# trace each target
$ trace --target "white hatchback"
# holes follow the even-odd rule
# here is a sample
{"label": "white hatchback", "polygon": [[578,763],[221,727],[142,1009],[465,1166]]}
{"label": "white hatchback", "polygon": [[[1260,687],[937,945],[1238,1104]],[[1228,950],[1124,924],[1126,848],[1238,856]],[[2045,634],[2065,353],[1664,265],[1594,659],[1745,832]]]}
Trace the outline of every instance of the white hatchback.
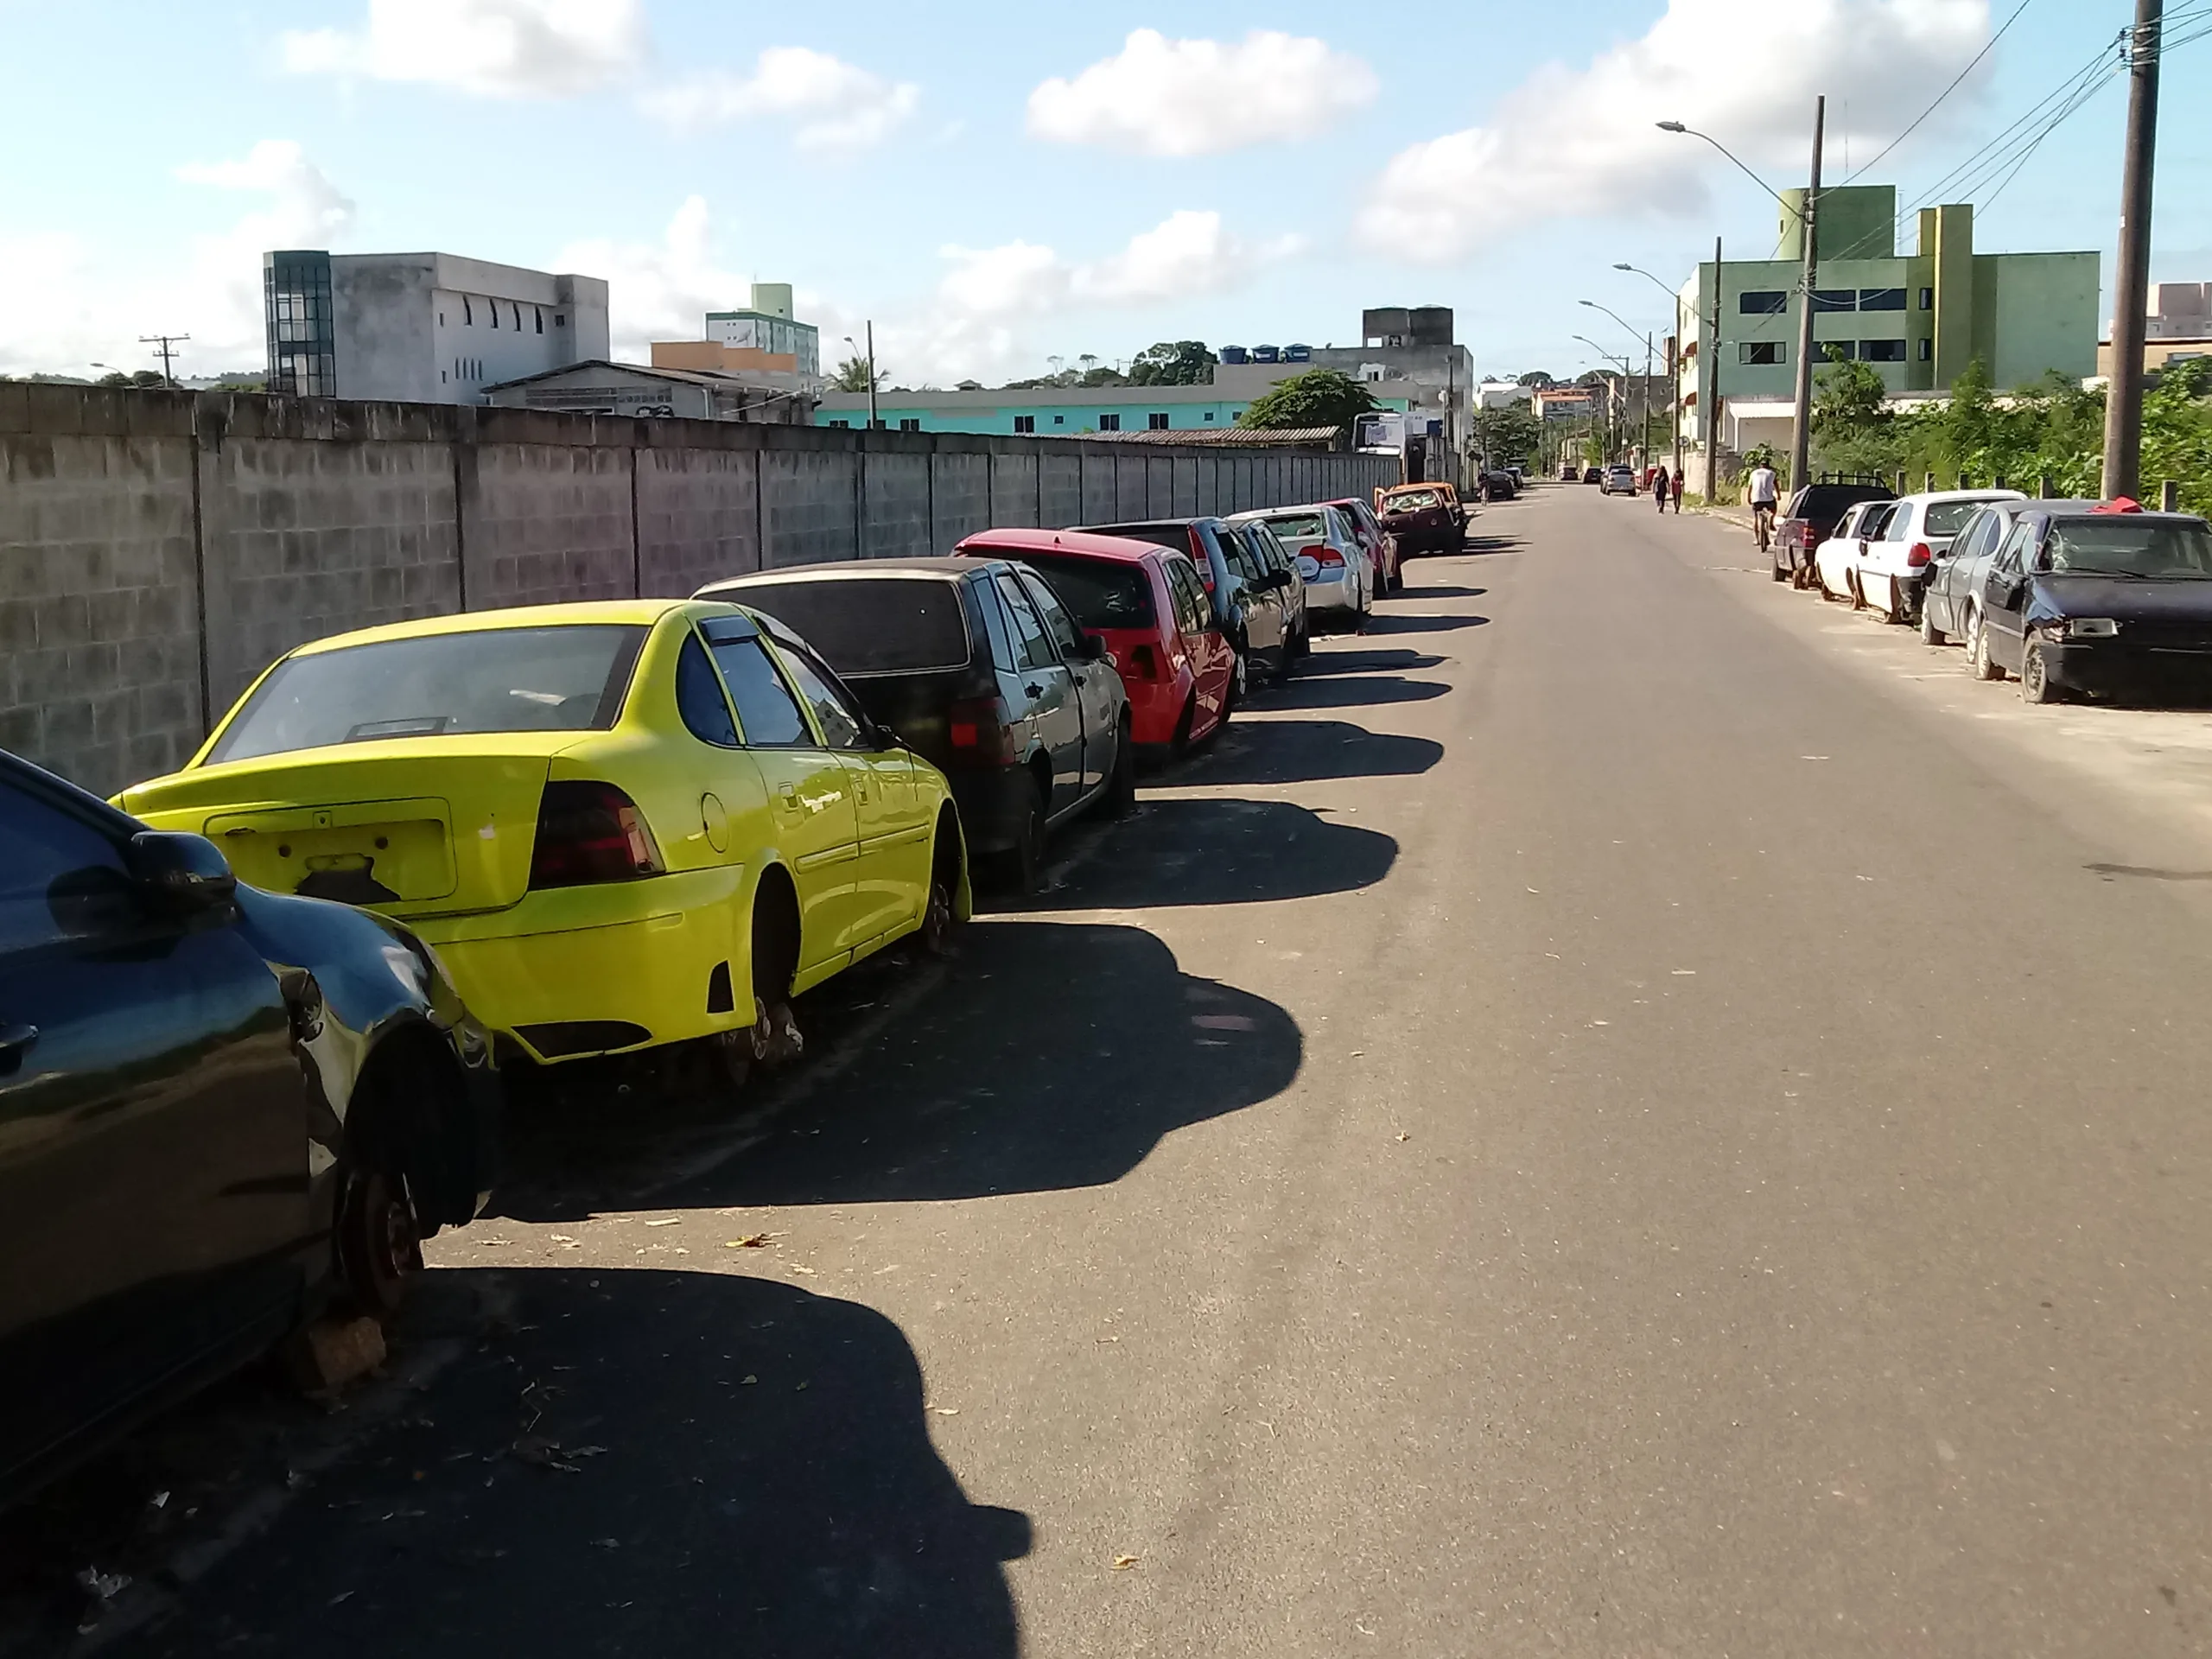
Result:
{"label": "white hatchback", "polygon": [[1948,550],[1956,535],[1982,505],[2026,499],[2019,491],[1999,489],[1923,493],[1898,498],[1874,535],[1858,539],[1853,569],[1858,590],[1865,603],[1884,613],[1886,621],[1905,623],[1916,620],[1922,588],[1928,577],[1932,560]]}

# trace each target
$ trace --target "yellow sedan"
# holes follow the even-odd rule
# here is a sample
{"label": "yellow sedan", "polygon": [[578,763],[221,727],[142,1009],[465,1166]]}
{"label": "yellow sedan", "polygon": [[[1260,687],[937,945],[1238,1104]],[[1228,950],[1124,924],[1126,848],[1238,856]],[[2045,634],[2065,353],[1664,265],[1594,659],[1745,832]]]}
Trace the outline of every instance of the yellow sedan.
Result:
{"label": "yellow sedan", "polygon": [[969,908],[964,849],[944,776],[876,727],[810,647],[774,619],[726,603],[638,601],[561,605],[429,619],[329,638],[295,650],[259,677],[182,770],[125,790],[117,803],[155,827],[207,834],[252,885],[356,903],[400,918],[435,949],[477,1018],[540,1063],[711,1038],[734,1060],[766,1052],[787,999],[917,929],[934,949]]}

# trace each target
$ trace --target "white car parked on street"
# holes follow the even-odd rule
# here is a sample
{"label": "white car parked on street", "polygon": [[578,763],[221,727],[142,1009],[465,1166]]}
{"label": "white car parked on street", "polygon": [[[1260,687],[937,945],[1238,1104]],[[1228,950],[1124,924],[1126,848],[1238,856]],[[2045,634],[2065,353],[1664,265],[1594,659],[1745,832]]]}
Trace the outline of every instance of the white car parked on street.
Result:
{"label": "white car parked on street", "polygon": [[1930,573],[1933,561],[1949,550],[1955,537],[1981,505],[2026,499],[2018,490],[1987,489],[1917,493],[1897,499],[1877,531],[1862,531],[1853,567],[1859,593],[1865,603],[1882,612],[1889,623],[1909,623],[1917,620],[1921,591]]}
{"label": "white car parked on street", "polygon": [[1329,618],[1357,632],[1372,612],[1377,579],[1375,568],[1344,512],[1333,506],[1317,504],[1233,514],[1230,523],[1261,522],[1268,527],[1294,560],[1304,581],[1307,615],[1316,624]]}
{"label": "white car parked on street", "polygon": [[1814,551],[1813,568],[1822,597],[1829,599],[1849,599],[1856,605],[1863,603],[1855,580],[1856,565],[1868,537],[1879,536],[1888,514],[1897,504],[1890,499],[1859,502],[1849,507],[1827,537],[1819,543]]}

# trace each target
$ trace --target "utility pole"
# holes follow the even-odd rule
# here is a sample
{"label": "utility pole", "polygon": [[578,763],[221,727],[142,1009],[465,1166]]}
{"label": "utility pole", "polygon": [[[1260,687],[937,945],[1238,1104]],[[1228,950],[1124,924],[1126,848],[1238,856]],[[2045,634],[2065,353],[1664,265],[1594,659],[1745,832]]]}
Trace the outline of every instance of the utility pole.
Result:
{"label": "utility pole", "polygon": [[2107,499],[2139,494],[2144,351],[2163,6],[2162,0],[2137,0],[2136,20],[2130,38],[2131,86],[2126,149],[2102,472],[2102,494]]}
{"label": "utility pole", "polygon": [[1713,266],[1714,274],[1708,345],[1709,355],[1704,377],[1707,423],[1705,499],[1708,509],[1718,505],[1722,409],[1720,383],[1723,251],[1721,237],[1716,236]]}
{"label": "utility pole", "polygon": [[157,346],[155,355],[160,358],[163,363],[164,385],[170,389],[175,389],[175,384],[173,373],[173,359],[175,354],[175,346],[189,340],[189,334],[171,335],[139,336],[139,343],[154,344]]}
{"label": "utility pole", "polygon": [[1825,116],[1825,95],[1817,98],[1809,183],[1802,210],[1802,291],[1795,383],[1793,430],[1789,483],[1793,490],[1808,482],[1809,422],[1812,397],[1815,296],[1817,276],[1817,197],[1820,193]]}
{"label": "utility pole", "polygon": [[865,331],[868,380],[868,425],[871,431],[880,426],[878,413],[878,380],[873,342],[873,327],[872,319],[866,321]]}
{"label": "utility pole", "polygon": [[1645,451],[1644,464],[1649,464],[1650,399],[1651,383],[1654,376],[1654,350],[1652,335],[1648,331],[1645,337],[1646,353],[1646,372],[1643,386],[1643,409],[1639,435],[1641,445]]}

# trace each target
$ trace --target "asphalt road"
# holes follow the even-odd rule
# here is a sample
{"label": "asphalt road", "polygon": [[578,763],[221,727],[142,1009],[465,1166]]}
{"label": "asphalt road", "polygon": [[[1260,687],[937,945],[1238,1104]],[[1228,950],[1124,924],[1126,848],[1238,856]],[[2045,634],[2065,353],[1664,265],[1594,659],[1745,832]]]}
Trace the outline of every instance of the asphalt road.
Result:
{"label": "asphalt road", "polygon": [[1051,1656],[2159,1654],[2212,1647],[2209,988],[2212,837],[2147,818],[1873,667],[1830,635],[1857,622],[1765,582],[1740,531],[1556,486],[1484,512],[1475,553],[1414,566],[1414,591],[1236,722],[1214,754],[1148,789],[1135,819],[1078,837],[1061,885],[1036,905],[980,918],[949,969],[889,964],[813,1011],[817,1052],[740,1117],[602,1093],[525,1135],[502,1213],[433,1246],[440,1272],[396,1348],[422,1386],[372,1385],[346,1448],[113,1650],[137,1653]]}

